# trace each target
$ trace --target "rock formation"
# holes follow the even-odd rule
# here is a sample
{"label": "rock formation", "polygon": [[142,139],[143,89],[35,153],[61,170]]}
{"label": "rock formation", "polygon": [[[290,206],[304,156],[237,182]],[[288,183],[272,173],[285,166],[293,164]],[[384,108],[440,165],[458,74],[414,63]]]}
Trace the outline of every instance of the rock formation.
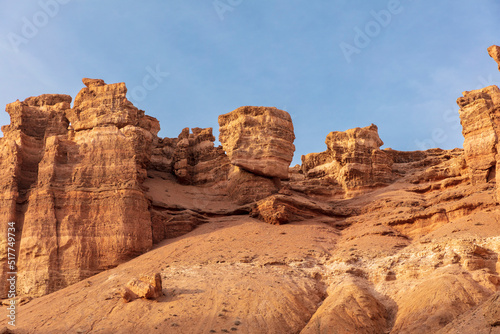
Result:
{"label": "rock formation", "polygon": [[175,175],[180,183],[192,185],[200,185],[211,184],[227,180],[230,167],[230,162],[221,146],[215,147],[214,144],[215,138],[212,133],[212,128],[193,128],[190,133],[189,128],[184,128],[177,138],[159,138],[153,148],[150,164],[150,168],[155,170],[167,172]]}
{"label": "rock formation", "polygon": [[163,295],[162,288],[162,283],[161,276],[158,272],[153,275],[141,275],[140,278],[135,278],[131,280],[125,285],[120,293],[122,297],[125,302],[129,302],[139,298],[152,299],[156,299]]}
{"label": "rock formation", "polygon": [[220,135],[219,139],[230,161],[233,166],[228,175],[228,194],[240,204],[251,203],[262,199],[279,190],[280,186],[280,179],[288,179],[288,168],[292,160],[295,147],[293,143],[295,138],[291,116],[286,112],[275,108],[246,106],[237,109],[229,113],[219,116]]}
{"label": "rock formation", "polygon": [[[101,80],[84,79],[85,86],[71,109],[69,95],[44,95],[7,105],[12,124],[2,128],[6,137],[0,139],[0,219],[15,222],[19,258],[18,295],[44,297],[22,300],[18,313],[23,315],[16,330],[32,333],[99,332],[121,333],[142,332],[216,333],[221,332],[264,333],[495,333],[499,331],[500,249],[500,211],[497,182],[499,90],[494,86],[466,93],[458,101],[464,137],[464,149],[405,152],[382,149],[376,125],[328,134],[326,152],[303,155],[301,164],[286,170],[293,154],[293,128],[288,114],[275,108],[243,107],[220,117],[222,147],[215,147],[211,129],[184,129],[177,138],[157,138],[158,122],[127,102],[124,84],[107,85]],[[2,289],[5,293],[7,226],[1,224]],[[138,298],[159,298],[158,302],[141,301],[121,303]],[[498,48],[488,49],[495,59]],[[143,272],[158,273],[144,278]],[[167,285],[163,298],[161,284]]]}
{"label": "rock formation", "polygon": [[392,160],[390,155],[379,149],[384,144],[378,135],[378,127],[373,125],[367,127],[351,129],[344,132],[337,131],[329,133],[326,139],[327,150],[325,152],[308,154],[302,157],[302,171],[307,178],[328,178],[342,187],[345,192],[347,197],[366,189],[389,184],[393,180],[392,171]]}
{"label": "rock formation", "polygon": [[295,149],[293,142],[295,138],[291,117],[287,112],[274,108],[245,106],[226,114],[219,116],[220,135],[219,139],[232,164],[254,174],[267,177],[284,179],[288,178],[288,168],[292,160]]}
{"label": "rock formation", "polygon": [[106,85],[100,80],[83,79],[87,87],[82,89],[76,98],[74,107],[70,108],[71,97],[59,95],[44,95],[8,105],[7,110],[11,116],[11,126],[4,128],[3,153],[12,160],[11,168],[18,170],[1,185],[11,190],[8,206],[2,206],[3,214],[17,223],[19,248],[18,269],[18,289],[20,294],[41,295],[60,289],[145,252],[152,246],[151,228],[144,228],[150,225],[148,202],[140,186],[146,177],[146,165],[149,159],[152,141],[159,129],[158,121],[134,107],[126,98],[125,84]]}
{"label": "rock formation", "polygon": [[[500,121],[498,117],[500,113],[500,89],[496,86],[491,86],[477,90],[463,92],[463,97],[458,98],[457,103],[460,107],[459,113],[463,130],[464,140],[464,153],[470,173],[471,180],[474,184],[496,179],[498,165],[497,161],[500,157],[498,155],[499,149]],[[499,64],[500,71],[500,47],[495,45],[488,48],[489,55]]]}
{"label": "rock formation", "polygon": [[500,69],[500,46],[494,45],[490,47],[489,46],[488,51],[489,55],[497,62],[499,66],[499,71]]}
{"label": "rock formation", "polygon": [[215,138],[212,133],[212,128],[201,129],[197,128],[192,129],[192,133],[189,133],[189,128],[185,128],[178,137],[174,151],[173,158],[173,170],[178,179],[181,183],[198,185],[220,181],[227,179],[229,168],[229,161],[221,147],[214,147]]}
{"label": "rock formation", "polygon": [[461,122],[463,128],[464,142],[464,155],[471,174],[471,179],[473,183],[479,183],[488,181],[496,178],[497,164],[498,140],[500,132],[499,121],[497,116],[500,112],[500,89],[496,86],[491,86],[478,90],[464,92],[462,97],[457,100],[460,110],[459,110]]}

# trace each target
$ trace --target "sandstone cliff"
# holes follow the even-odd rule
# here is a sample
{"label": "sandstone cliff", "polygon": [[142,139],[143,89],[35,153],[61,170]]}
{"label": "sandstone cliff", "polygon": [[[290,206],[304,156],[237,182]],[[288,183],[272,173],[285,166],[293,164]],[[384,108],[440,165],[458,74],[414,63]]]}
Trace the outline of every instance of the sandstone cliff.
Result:
{"label": "sandstone cliff", "polygon": [[76,98],[74,107],[70,108],[71,97],[59,95],[44,95],[8,105],[7,110],[11,117],[11,125],[3,129],[5,136],[2,140],[3,153],[16,171],[1,186],[10,188],[9,203],[1,208],[3,216],[16,223],[18,238],[18,293],[36,296],[52,292],[86,278],[147,251],[152,245],[151,229],[144,229],[150,221],[147,199],[140,187],[146,176],[145,168],[150,154],[152,140],[159,128],[158,122],[133,106],[125,97],[126,89],[124,84],[105,85],[102,81],[83,79],[88,87],[82,89]]}
{"label": "sandstone cliff", "polygon": [[346,197],[350,197],[365,190],[380,186],[386,185],[393,181],[392,168],[392,156],[379,149],[383,144],[378,134],[378,127],[373,125],[367,127],[351,129],[344,132],[331,132],[326,139],[327,150],[325,152],[308,154],[302,157],[302,171],[307,179],[325,179],[340,186],[345,193]]}
{"label": "sandstone cliff", "polygon": [[496,160],[498,140],[498,133],[499,129],[495,115],[500,111],[500,91],[497,86],[492,86],[474,91],[468,91],[464,92],[462,97],[456,100],[460,107],[459,112],[463,129],[465,158],[470,169],[471,177],[472,182],[485,182],[489,179],[495,178],[497,161]]}
{"label": "sandstone cliff", "polygon": [[150,168],[155,170],[168,172],[176,175],[178,181],[183,184],[187,184],[200,185],[224,181],[227,177],[229,169],[229,161],[221,146],[215,148],[214,144],[215,138],[212,133],[212,128],[201,129],[199,128],[193,128],[191,134],[188,128],[184,128],[177,138],[167,138],[159,139],[153,149],[153,154],[151,158]]}
{"label": "sandstone cliff", "polygon": [[[70,107],[71,97],[63,95],[44,95],[7,105],[12,124],[2,128],[6,137],[0,139],[0,189],[0,219],[17,222],[19,246],[18,291],[22,296],[41,296],[20,307],[19,331],[30,333],[86,332],[251,333],[499,333],[498,294],[500,287],[500,212],[497,181],[500,90],[495,86],[465,93],[458,101],[464,138],[464,149],[405,152],[383,149],[376,125],[327,134],[326,151],[302,156],[302,166],[288,167],[294,151],[292,118],[284,111],[265,107],[243,107],[219,117],[221,147],[215,147],[212,129],[184,129],[177,138],[157,138],[158,122],[133,106],[126,98],[125,84],[106,85],[102,80],[84,79],[85,86]],[[153,291],[157,302],[126,297],[131,303],[122,303],[123,287]],[[151,272],[156,273],[154,283],[136,278]],[[5,248],[6,225],[2,225],[1,243]],[[498,46],[488,50],[494,59],[498,59]],[[2,255],[2,276],[6,273],[5,251]]]}

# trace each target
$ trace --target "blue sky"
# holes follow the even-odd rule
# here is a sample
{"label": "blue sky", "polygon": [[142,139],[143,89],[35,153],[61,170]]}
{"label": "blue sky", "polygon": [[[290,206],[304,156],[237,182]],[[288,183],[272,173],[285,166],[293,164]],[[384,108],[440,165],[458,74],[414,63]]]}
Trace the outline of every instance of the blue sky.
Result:
{"label": "blue sky", "polygon": [[[328,132],[376,124],[385,147],[401,150],[413,150],[439,147],[447,149],[462,146],[463,140],[455,101],[463,91],[500,83],[500,73],[485,49],[492,44],[500,44],[500,2],[493,0],[446,0],[442,1],[394,0],[370,1],[348,0],[182,0],[108,1],[88,0],[3,1],[0,13],[0,103],[2,107],[11,102],[46,93],[70,94],[73,98],[83,86],[82,77],[103,78],[107,83],[126,82],[130,98],[138,108],[161,121],[161,137],[176,137],[184,127],[212,127],[218,135],[217,116],[244,105],[271,106],[286,110],[292,115],[296,134],[294,163],[300,163],[301,154],[324,151]],[[0,118],[1,125],[9,123],[8,113],[2,112]]]}

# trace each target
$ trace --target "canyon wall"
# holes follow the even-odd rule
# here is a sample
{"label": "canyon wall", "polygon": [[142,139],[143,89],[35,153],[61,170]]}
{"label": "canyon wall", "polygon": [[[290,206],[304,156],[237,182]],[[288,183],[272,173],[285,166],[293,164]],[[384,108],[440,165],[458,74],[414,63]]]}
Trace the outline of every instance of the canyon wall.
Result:
{"label": "canyon wall", "polygon": [[146,167],[151,151],[152,141],[159,129],[158,122],[133,106],[126,98],[126,89],[124,84],[105,85],[101,80],[83,80],[86,85],[76,97],[74,107],[70,108],[71,97],[63,95],[44,95],[8,104],[7,111],[11,117],[11,125],[3,129],[5,136],[2,140],[2,154],[15,170],[8,179],[3,180],[2,186],[10,191],[7,205],[2,207],[2,216],[16,223],[18,246],[18,294],[43,295],[79,281],[136,256],[150,249],[152,241],[148,203],[141,188],[142,183],[146,176]]}
{"label": "canyon wall", "polygon": [[373,124],[367,127],[351,129],[344,132],[335,131],[328,134],[325,141],[327,147],[326,151],[319,153],[313,153],[302,156],[302,171],[307,178],[329,178],[342,187],[347,197],[351,197],[356,194],[368,189],[389,184],[394,180],[392,173],[392,156],[380,149],[383,143],[378,134],[378,127]]}
{"label": "canyon wall", "polygon": [[[457,221],[470,214],[494,207],[496,199],[474,198],[475,194],[497,192],[500,100],[500,92],[496,85],[465,93],[458,101],[464,138],[464,149],[403,152],[380,148],[383,144],[376,125],[329,133],[326,138],[326,151],[302,156],[302,165],[289,168],[295,148],[293,122],[288,112],[269,107],[242,107],[219,117],[221,146],[216,146],[211,128],[184,128],[177,138],[158,138],[159,122],[134,106],[126,97],[127,90],[124,83],[106,84],[100,79],[83,79],[85,86],[77,95],[71,108],[71,97],[66,95],[42,95],[6,105],[12,124],[2,127],[5,137],[0,139],[0,216],[2,220],[0,242],[0,297],[6,297],[6,273],[12,271],[7,265],[7,222],[16,222],[18,295],[40,296],[48,294],[122,263],[151,249],[153,244],[185,234],[216,217],[250,216],[275,225],[314,219],[333,228],[346,244],[346,254],[364,240],[384,240],[399,249],[447,224]],[[367,300],[367,309],[375,309],[376,319],[364,316],[361,324],[346,324],[352,328],[369,327],[383,328],[390,316],[375,295],[364,285],[351,282],[331,289],[332,293],[342,292],[342,300]],[[489,270],[483,277],[496,277],[498,264],[492,263],[493,253],[474,255],[472,250],[458,261],[469,270]],[[333,297],[329,297],[313,319],[330,325],[342,317],[342,309]],[[418,304],[401,309],[407,314],[396,323],[396,328],[408,328],[407,322],[418,323],[427,310],[412,315]],[[386,188],[394,192],[386,198],[368,199],[362,196]],[[491,47],[488,52],[498,62],[499,47]],[[477,303],[488,296],[478,292]],[[407,269],[397,267],[403,278]],[[392,275],[384,271],[380,276],[388,277]]]}

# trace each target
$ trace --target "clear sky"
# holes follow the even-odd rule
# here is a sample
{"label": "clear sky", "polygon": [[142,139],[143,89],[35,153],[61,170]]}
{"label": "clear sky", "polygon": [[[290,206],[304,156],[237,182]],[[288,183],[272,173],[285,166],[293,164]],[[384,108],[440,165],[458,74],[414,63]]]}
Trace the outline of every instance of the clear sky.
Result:
{"label": "clear sky", "polygon": [[[0,103],[2,107],[11,102],[46,93],[70,94],[73,98],[83,86],[82,77],[101,78],[108,83],[125,82],[129,90],[129,99],[139,108],[161,121],[160,137],[176,137],[184,127],[212,127],[218,136],[217,116],[244,105],[273,106],[288,111],[294,120],[296,150],[293,164],[300,163],[300,155],[325,150],[324,140],[329,132],[376,124],[385,147],[401,150],[461,147],[463,142],[456,101],[463,91],[500,83],[500,73],[485,49],[492,44],[500,45],[500,2],[496,0],[445,0],[441,1],[395,0],[152,0],[139,1],[121,0],[28,0],[3,2],[0,14]],[[8,113],[2,112],[0,118],[1,125],[9,123]]]}

